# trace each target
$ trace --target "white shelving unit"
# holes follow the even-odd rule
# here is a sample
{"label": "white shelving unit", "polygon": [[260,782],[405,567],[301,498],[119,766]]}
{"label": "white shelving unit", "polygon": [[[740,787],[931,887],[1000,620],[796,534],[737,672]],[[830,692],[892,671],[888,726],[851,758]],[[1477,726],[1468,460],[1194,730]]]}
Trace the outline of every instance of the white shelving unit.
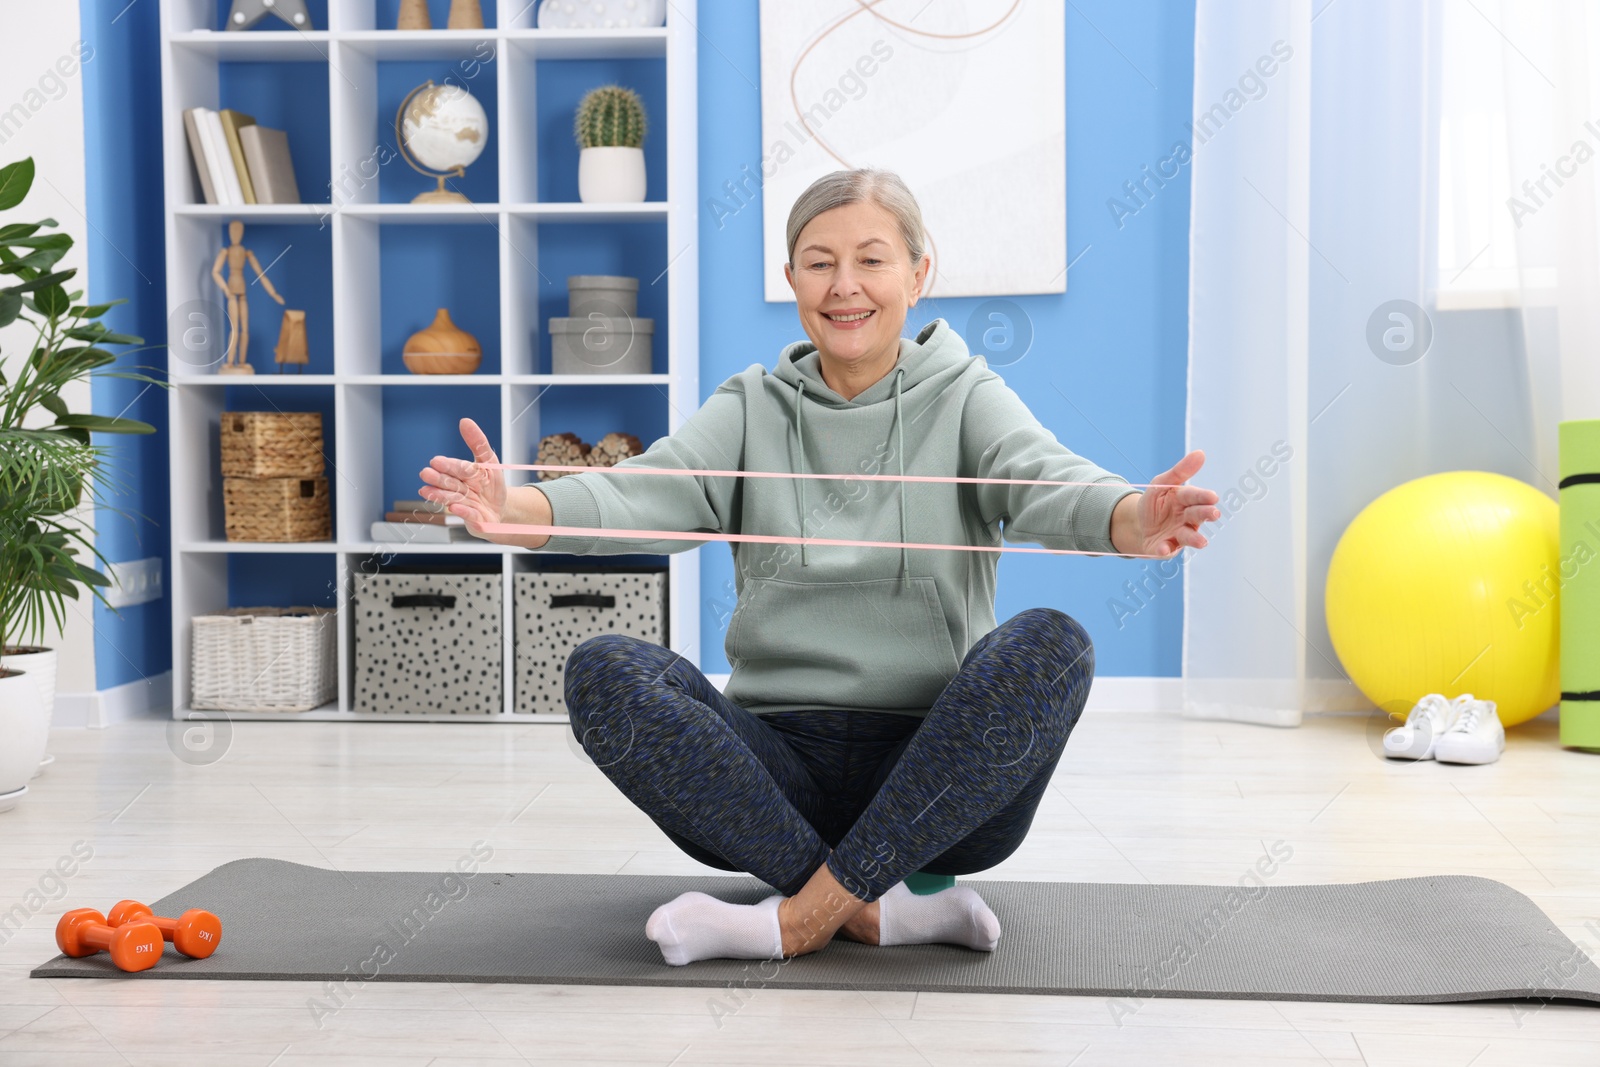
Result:
{"label": "white shelving unit", "polygon": [[[242,553],[332,556],[340,620],[338,646],[340,686],[338,701],[302,714],[225,713],[226,718],[327,721],[565,722],[565,716],[514,713],[513,577],[521,550],[490,544],[375,545],[366,531],[389,507],[383,495],[383,393],[389,387],[437,387],[443,405],[454,387],[498,390],[501,440],[494,442],[503,462],[532,463],[540,429],[540,402],[571,386],[652,386],[665,394],[668,433],[699,407],[695,0],[673,0],[664,28],[598,31],[536,30],[531,0],[498,0],[494,29],[397,31],[375,26],[378,0],[328,0],[328,26],[310,31],[217,31],[228,4],[212,0],[161,0],[163,138],[168,309],[172,332],[182,329],[185,306],[215,297],[208,273],[233,218],[251,223],[331,228],[333,372],[276,376],[260,322],[252,332],[253,378],[212,374],[210,368],[169,363],[174,716],[225,716],[221,712],[190,712],[191,617],[229,605],[229,559]],[[495,716],[362,715],[352,711],[353,648],[347,611],[355,569],[371,555],[384,552],[501,558],[504,709]],[[668,320],[654,343],[666,346],[666,374],[572,376],[534,373],[545,320],[566,313],[564,291],[539,298],[539,224],[665,223],[667,247],[660,250]],[[650,115],[650,137],[666,137],[666,198],[631,205],[537,202],[538,142],[533,100],[537,64],[569,59],[659,59],[665,63],[666,115]],[[238,63],[294,63],[327,68],[332,203],[230,206],[205,205],[191,163],[182,114],[187,107],[244,106],[220,97],[220,65]],[[493,226],[498,238],[500,372],[439,377],[382,372],[380,238],[387,226]],[[331,388],[333,417],[327,476],[334,489],[333,541],[308,543],[231,543],[224,538],[217,436],[226,387],[258,383],[276,389]],[[379,180],[337,185],[338,176],[356,171],[392,133],[394,103],[379,100],[378,63],[392,61],[484,62],[499,101],[489,135],[496,140],[499,202],[441,206],[379,202]],[[668,554],[669,645],[698,663],[699,552]],[[576,565],[605,569],[605,557],[560,556]],[[323,186],[301,179],[302,198],[320,196]],[[650,286],[651,263],[628,270]]]}

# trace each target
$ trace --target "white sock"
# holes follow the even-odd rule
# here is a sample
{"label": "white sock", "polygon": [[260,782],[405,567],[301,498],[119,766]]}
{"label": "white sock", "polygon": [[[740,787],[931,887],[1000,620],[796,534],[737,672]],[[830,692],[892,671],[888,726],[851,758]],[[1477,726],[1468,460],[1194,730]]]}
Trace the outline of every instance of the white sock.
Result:
{"label": "white sock", "polygon": [[1002,931],[998,919],[972,888],[958,885],[927,895],[914,894],[903,882],[898,882],[879,898],[879,944],[883,946],[910,944],[943,943],[958,944],[980,951],[994,951]]}
{"label": "white sock", "polygon": [[655,909],[646,924],[646,936],[659,945],[667,964],[677,966],[708,958],[759,959],[782,959],[782,944],[777,905],[785,898],[780,894],[772,895],[753,905],[742,905],[725,902],[698,891],[688,891]]}

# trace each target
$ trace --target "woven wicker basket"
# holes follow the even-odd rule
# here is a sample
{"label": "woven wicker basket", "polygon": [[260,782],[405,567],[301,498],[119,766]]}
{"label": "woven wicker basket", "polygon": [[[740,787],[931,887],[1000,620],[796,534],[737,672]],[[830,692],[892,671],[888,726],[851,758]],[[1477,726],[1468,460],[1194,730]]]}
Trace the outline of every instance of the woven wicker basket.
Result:
{"label": "woven wicker basket", "polygon": [[317,412],[276,412],[223,412],[220,424],[221,468],[224,477],[314,477],[323,475],[325,470],[321,413]]}
{"label": "woven wicker basket", "polygon": [[331,540],[331,519],[327,480],[323,478],[231,478],[224,478],[224,511],[226,535],[229,541],[291,542]]}
{"label": "woven wicker basket", "polygon": [[335,609],[305,607],[301,608],[249,608],[229,609],[193,618],[191,708],[239,711],[307,711],[328,703],[337,697]]}

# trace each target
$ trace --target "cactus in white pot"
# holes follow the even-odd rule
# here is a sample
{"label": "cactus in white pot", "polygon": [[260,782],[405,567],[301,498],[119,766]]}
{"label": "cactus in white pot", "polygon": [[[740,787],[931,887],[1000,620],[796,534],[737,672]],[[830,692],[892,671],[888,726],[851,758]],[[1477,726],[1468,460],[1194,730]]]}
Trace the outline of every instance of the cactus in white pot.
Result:
{"label": "cactus in white pot", "polygon": [[647,120],[642,101],[637,93],[623,86],[612,84],[591,89],[582,99],[575,115],[575,136],[580,147],[579,172],[579,193],[581,202],[642,202],[646,194],[646,172],[642,143],[647,131]]}

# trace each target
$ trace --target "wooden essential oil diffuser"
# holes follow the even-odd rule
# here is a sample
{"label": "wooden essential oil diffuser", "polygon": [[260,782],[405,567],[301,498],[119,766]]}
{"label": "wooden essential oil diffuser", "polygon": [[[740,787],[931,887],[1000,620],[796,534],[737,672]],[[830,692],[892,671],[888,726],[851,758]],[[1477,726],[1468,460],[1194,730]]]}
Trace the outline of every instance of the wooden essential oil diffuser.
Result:
{"label": "wooden essential oil diffuser", "polygon": [[431,326],[412,334],[403,347],[403,359],[408,371],[417,374],[469,374],[476,371],[482,360],[481,345],[473,335],[457,327],[451,320],[447,309],[439,308]]}

